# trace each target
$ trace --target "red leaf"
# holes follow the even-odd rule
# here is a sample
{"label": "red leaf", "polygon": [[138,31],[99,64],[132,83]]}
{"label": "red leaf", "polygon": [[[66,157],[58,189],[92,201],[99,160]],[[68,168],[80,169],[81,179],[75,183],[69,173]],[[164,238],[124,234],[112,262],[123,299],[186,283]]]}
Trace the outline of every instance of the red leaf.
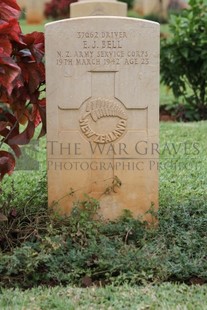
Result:
{"label": "red leaf", "polygon": [[15,160],[14,156],[10,153],[5,151],[0,151],[0,181],[2,180],[5,174],[9,174],[10,176],[14,170],[15,164]]}
{"label": "red leaf", "polygon": [[[10,103],[9,97],[6,89],[2,86],[1,88],[0,95],[0,102],[6,103],[5,104],[5,106],[8,107]],[[0,66],[0,76],[4,74],[5,74],[5,70]]]}
{"label": "red leaf", "polygon": [[4,112],[3,114],[2,112],[2,116],[4,119],[5,120],[11,123],[12,126],[16,125],[15,130],[16,129],[19,130],[19,125],[18,123],[16,124],[17,120],[15,116],[12,114],[8,112]]}
{"label": "red leaf", "polygon": [[3,131],[8,125],[8,122],[2,121],[0,121],[0,134],[2,130]]}
{"label": "red leaf", "polygon": [[[4,137],[6,137],[10,131],[10,137],[15,136],[19,134],[19,125],[16,118],[11,113],[5,112],[4,111],[0,113],[0,117],[2,121],[1,120],[1,124],[0,129],[1,127],[0,134]],[[6,127],[5,125],[4,123],[6,123]]]}
{"label": "red leaf", "polygon": [[28,83],[30,93],[34,93],[37,89],[39,86],[41,82],[42,84],[45,80],[45,71],[44,64],[42,63],[34,63],[36,62],[30,63],[26,63],[20,62],[22,63],[18,63],[21,68],[22,72],[22,75],[26,83]]}
{"label": "red leaf", "polygon": [[0,33],[3,34],[7,33],[8,31],[7,30],[9,26],[9,22],[4,20],[0,20]]}
{"label": "red leaf", "polygon": [[16,144],[23,145],[28,144],[32,138],[34,134],[35,130],[35,126],[33,122],[29,120],[26,129],[21,133],[20,134],[8,139],[8,144],[11,145],[18,145]]}
{"label": "red leaf", "polygon": [[11,95],[11,93],[15,85],[14,84],[15,79],[20,75],[21,71],[21,70],[11,57],[0,57],[0,66],[4,71],[6,73],[1,73],[0,71],[0,85],[2,85],[7,91],[8,95]]}
{"label": "red leaf", "polygon": [[26,34],[24,37],[24,41],[27,45],[28,48],[31,52],[33,56],[37,62],[41,62],[42,59],[44,55],[44,34],[41,32],[34,32],[30,34]]}
{"label": "red leaf", "polygon": [[18,145],[10,145],[8,141],[8,139],[13,137],[19,134],[19,125],[16,121],[16,119],[13,115],[9,113],[4,113],[2,111],[0,115],[3,121],[0,121],[0,136],[4,137],[4,141],[3,142],[9,145],[12,149],[17,157],[18,157],[21,155],[21,151]]}
{"label": "red leaf", "polygon": [[38,137],[39,138],[40,138],[46,134],[46,100],[45,98],[39,101],[39,111],[41,118],[42,122],[42,126],[41,131]]}
{"label": "red leaf", "polygon": [[0,5],[0,19],[7,20],[8,20],[12,17],[16,18],[17,19],[19,18],[21,11],[19,6],[17,5],[16,0],[1,0]]}
{"label": "red leaf", "polygon": [[22,40],[23,36],[21,32],[21,29],[18,22],[15,18],[13,18],[7,21],[1,21],[0,24],[0,32],[1,36],[6,35],[12,40],[22,44],[22,45],[26,45],[25,44]]}
{"label": "red leaf", "polygon": [[32,112],[32,120],[34,123],[34,124],[36,128],[41,122],[41,118],[37,105],[33,105]]}
{"label": "red leaf", "polygon": [[[21,150],[19,146],[17,145],[9,145],[12,150],[14,151],[15,155],[19,158],[22,153],[21,154]],[[7,141],[6,143],[8,144]]]}
{"label": "red leaf", "polygon": [[[14,152],[17,157],[20,157],[21,153],[21,148],[20,150],[19,146],[14,144],[10,145],[8,141],[8,138],[4,140],[4,144],[5,143],[10,146],[10,147]],[[1,132],[1,134],[4,138],[5,137],[9,134],[9,130],[7,129],[6,128],[6,133]]]}
{"label": "red leaf", "polygon": [[0,57],[10,56],[12,52],[12,45],[8,37],[6,36],[0,36],[1,48],[0,53]]}

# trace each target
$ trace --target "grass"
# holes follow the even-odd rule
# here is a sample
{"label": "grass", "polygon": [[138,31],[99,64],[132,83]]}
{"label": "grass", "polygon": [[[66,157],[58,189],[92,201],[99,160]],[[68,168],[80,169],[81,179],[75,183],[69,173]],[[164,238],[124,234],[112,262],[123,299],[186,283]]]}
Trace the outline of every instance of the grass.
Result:
{"label": "grass", "polygon": [[[206,194],[207,174],[207,159],[206,138],[207,122],[203,121],[202,122],[188,123],[162,123],[160,133],[160,149],[161,153],[160,170],[160,206],[167,206],[172,204],[176,204],[193,199],[204,200],[207,198]],[[176,150],[173,150],[173,147],[177,148],[178,153],[176,156]]]}
{"label": "grass", "polygon": [[103,288],[88,288],[86,289],[67,287],[44,288],[40,287],[25,291],[24,292],[18,289],[14,290],[2,290],[0,297],[0,308],[3,310],[21,310],[25,309],[30,310],[51,310],[55,309],[62,310],[79,310],[83,309],[100,310],[108,309],[115,310],[123,309],[132,310],[142,310],[146,309],[155,310],[173,310],[177,309],[188,310],[203,310],[207,309],[206,297],[207,293],[207,285],[203,286],[189,286],[166,283],[160,286],[150,286],[132,287],[125,285],[120,287],[110,286]]}
{"label": "grass", "polygon": [[23,33],[25,34],[30,33],[36,31],[40,32],[44,32],[44,24],[27,24],[26,20],[25,19],[21,19],[20,21],[20,25]]}

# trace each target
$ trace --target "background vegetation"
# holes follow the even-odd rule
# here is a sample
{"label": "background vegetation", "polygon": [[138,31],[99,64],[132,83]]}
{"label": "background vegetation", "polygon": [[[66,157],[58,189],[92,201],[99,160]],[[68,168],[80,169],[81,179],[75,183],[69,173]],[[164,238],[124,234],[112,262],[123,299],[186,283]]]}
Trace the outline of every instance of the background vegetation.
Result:
{"label": "background vegetation", "polygon": [[171,16],[170,28],[171,36],[161,40],[161,81],[172,90],[175,97],[174,104],[174,109],[179,117],[184,120],[192,120],[207,119],[207,39],[206,35],[207,21],[207,4],[202,0],[189,0],[190,7],[188,10],[184,10],[177,16]]}

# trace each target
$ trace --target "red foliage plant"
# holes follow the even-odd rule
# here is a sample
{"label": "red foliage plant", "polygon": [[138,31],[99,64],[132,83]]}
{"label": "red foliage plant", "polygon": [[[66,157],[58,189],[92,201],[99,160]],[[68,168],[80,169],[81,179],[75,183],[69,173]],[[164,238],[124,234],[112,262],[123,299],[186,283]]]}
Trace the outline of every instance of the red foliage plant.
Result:
{"label": "red foliage plant", "polygon": [[47,18],[51,18],[55,19],[62,18],[69,18],[69,14],[70,6],[71,3],[77,2],[77,0],[51,0],[51,1],[46,3],[45,7],[45,11],[44,13]]}
{"label": "red foliage plant", "polygon": [[[42,127],[39,137],[44,136],[46,129],[46,122],[45,99],[43,96],[45,89],[45,69],[43,61],[44,55],[44,33],[36,32],[24,35],[21,30],[18,20],[20,13],[20,9],[15,0],[1,0],[0,3],[0,139],[0,149],[6,143],[13,151],[18,158],[21,154],[20,145],[28,144],[34,135],[35,129],[42,122]],[[6,173],[11,174],[15,166],[15,158],[12,153],[2,150],[0,150],[0,181]],[[23,131],[20,131],[20,123],[25,125]]]}

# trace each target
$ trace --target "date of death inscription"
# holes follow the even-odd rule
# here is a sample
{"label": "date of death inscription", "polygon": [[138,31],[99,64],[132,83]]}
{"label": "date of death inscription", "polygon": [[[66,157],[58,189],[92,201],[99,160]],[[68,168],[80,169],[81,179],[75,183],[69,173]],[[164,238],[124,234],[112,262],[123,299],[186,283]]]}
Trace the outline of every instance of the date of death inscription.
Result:
{"label": "date of death inscription", "polygon": [[76,39],[80,43],[78,44],[79,48],[75,49],[61,49],[56,51],[56,66],[88,66],[117,65],[146,65],[150,64],[150,52],[146,50],[138,49],[130,49],[130,43],[126,32],[76,32]]}

